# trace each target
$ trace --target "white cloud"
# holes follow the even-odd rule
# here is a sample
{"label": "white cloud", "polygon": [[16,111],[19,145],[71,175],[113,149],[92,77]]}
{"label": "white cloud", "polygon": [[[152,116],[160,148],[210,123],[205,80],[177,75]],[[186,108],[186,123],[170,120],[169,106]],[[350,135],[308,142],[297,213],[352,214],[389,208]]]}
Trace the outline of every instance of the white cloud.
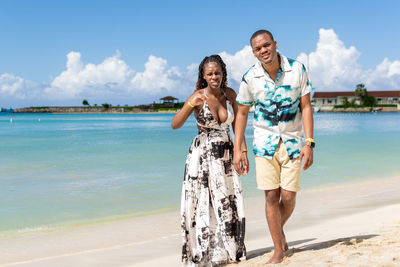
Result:
{"label": "white cloud", "polygon": [[0,96],[4,97],[7,96],[7,97],[11,96],[22,99],[31,96],[35,96],[36,94],[37,84],[33,82],[14,75],[12,74],[6,73],[2,73],[4,74],[0,74]]}
{"label": "white cloud", "polygon": [[244,73],[255,63],[256,63],[256,59],[253,54],[250,46],[246,45],[242,50],[240,50],[233,55],[231,55],[224,51],[219,54],[225,63],[227,67],[228,77],[231,82],[238,84],[241,80]]}
{"label": "white cloud", "polygon": [[0,75],[0,91],[5,94],[13,95],[14,94],[24,86],[24,79],[21,79],[23,78],[12,75],[12,74],[5,73]]}
{"label": "white cloud", "polygon": [[98,64],[89,63],[85,65],[81,60],[81,54],[78,52],[70,52],[67,56],[66,70],[52,80],[51,85],[44,90],[48,98],[53,98],[57,99],[64,98],[72,99],[79,98],[101,98],[105,99],[118,97],[127,98],[131,98],[139,96],[151,96],[170,93],[187,94],[192,91],[188,86],[193,79],[195,64],[188,66],[186,72],[182,72],[176,67],[168,67],[166,59],[150,55],[145,65],[145,70],[142,72],[136,72],[132,69],[120,58],[120,54],[106,58],[102,63]]}
{"label": "white cloud", "polygon": [[156,56],[150,55],[147,62],[145,64],[145,71],[136,74],[131,81],[131,90],[139,89],[144,90],[150,94],[154,95],[158,93],[163,89],[169,91],[177,87],[179,79],[181,79],[182,75],[177,67],[173,67],[167,70],[167,60]]}
{"label": "white cloud", "polygon": [[45,89],[45,92],[48,96],[56,98],[73,98],[85,96],[105,96],[111,93],[120,94],[120,90],[126,88],[133,73],[133,71],[120,57],[119,52],[117,55],[107,58],[101,63],[97,65],[91,63],[84,65],[81,60],[81,54],[78,52],[70,52],[67,56],[66,70],[64,71],[52,81],[50,86]]}
{"label": "white cloud", "polygon": [[143,94],[157,95],[164,94],[172,94],[180,96],[186,96],[192,92],[195,86],[198,64],[192,64],[188,66],[184,72],[180,71],[178,67],[168,67],[167,60],[156,56],[150,55],[147,62],[145,64],[145,70],[136,74],[131,81],[130,87],[130,91],[139,91]]}
{"label": "white cloud", "polygon": [[360,66],[357,61],[360,56],[360,52],[353,46],[347,48],[332,29],[319,29],[319,35],[320,35],[316,51],[309,54],[307,63],[307,56],[304,52],[300,54],[297,59],[308,67],[312,81],[317,90],[352,90],[356,84],[363,82],[362,79],[362,72]]}
{"label": "white cloud", "polygon": [[368,90],[399,90],[400,86],[400,61],[391,62],[386,58],[373,70],[363,70],[358,62],[361,53],[353,46],[346,48],[344,44],[339,38],[333,29],[320,29],[319,32],[320,37],[318,42],[316,51],[309,54],[301,53],[297,59],[307,65],[309,64],[310,77],[317,91],[331,91],[336,90],[353,91],[358,83],[364,83]]}
{"label": "white cloud", "polygon": [[366,82],[367,88],[375,89],[380,90],[399,90],[400,86],[400,61],[398,60],[391,62],[386,58],[385,58],[382,63],[376,66],[375,70],[370,70],[366,72]]}
{"label": "white cloud", "polygon": [[[194,89],[198,73],[198,63],[191,64],[182,70],[175,66],[169,66],[166,59],[152,55],[149,56],[142,72],[136,72],[123,60],[118,52],[113,56],[107,58],[99,64],[83,63],[79,52],[70,52],[67,56],[66,69],[50,81],[49,86],[26,80],[22,77],[7,73],[0,74],[0,97],[11,103],[9,99],[25,99],[25,103],[35,103],[36,99],[43,102],[61,104],[80,103],[83,98],[99,101],[111,101],[115,99],[123,100],[127,103],[143,103],[142,100],[151,101],[166,95],[173,95],[182,99],[186,98]],[[311,79],[317,91],[338,90],[354,90],[357,83],[365,83],[368,90],[398,90],[400,86],[400,60],[391,61],[387,57],[373,69],[363,69],[358,62],[361,53],[353,46],[346,47],[333,29],[320,29],[316,50],[308,54],[302,53],[296,58],[309,66]],[[250,46],[247,45],[232,55],[224,51],[219,54],[227,65],[229,86],[237,90],[243,74],[256,62]]]}

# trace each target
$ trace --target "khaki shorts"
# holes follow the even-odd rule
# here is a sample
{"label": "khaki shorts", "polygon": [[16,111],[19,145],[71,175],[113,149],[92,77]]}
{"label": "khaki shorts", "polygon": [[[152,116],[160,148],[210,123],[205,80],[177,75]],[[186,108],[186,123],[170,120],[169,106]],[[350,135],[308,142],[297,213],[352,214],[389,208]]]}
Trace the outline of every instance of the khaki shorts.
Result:
{"label": "khaki shorts", "polygon": [[287,150],[281,139],[278,144],[277,148],[272,159],[268,159],[263,157],[257,156],[255,157],[257,185],[258,189],[263,190],[271,190],[276,189],[280,187],[288,191],[298,192],[300,190],[299,183],[300,185],[301,163],[298,158],[291,160],[288,155]]}

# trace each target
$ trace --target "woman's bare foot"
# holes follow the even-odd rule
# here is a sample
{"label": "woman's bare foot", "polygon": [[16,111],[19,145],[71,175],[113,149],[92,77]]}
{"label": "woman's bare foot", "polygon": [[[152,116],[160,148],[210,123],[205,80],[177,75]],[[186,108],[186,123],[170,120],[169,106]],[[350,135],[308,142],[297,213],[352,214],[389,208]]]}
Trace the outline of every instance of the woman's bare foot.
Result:
{"label": "woman's bare foot", "polygon": [[284,257],[284,252],[282,251],[279,252],[275,250],[273,255],[269,260],[267,263],[268,264],[276,264],[282,262]]}

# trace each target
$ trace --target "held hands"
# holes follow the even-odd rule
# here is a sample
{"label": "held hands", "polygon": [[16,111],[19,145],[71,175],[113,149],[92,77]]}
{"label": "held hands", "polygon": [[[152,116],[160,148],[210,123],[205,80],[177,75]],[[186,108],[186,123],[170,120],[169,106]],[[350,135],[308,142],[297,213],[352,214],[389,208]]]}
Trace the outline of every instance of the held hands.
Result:
{"label": "held hands", "polygon": [[301,163],[304,156],[304,161],[303,168],[301,169],[306,170],[313,164],[313,149],[308,145],[304,145],[304,146],[301,151],[299,159],[300,163]]}
{"label": "held hands", "polygon": [[203,105],[204,101],[208,98],[206,95],[204,90],[197,90],[197,91],[193,93],[191,97],[189,97],[188,102],[194,106],[199,106]]}
{"label": "held hands", "polygon": [[235,150],[234,153],[234,157],[233,161],[234,167],[236,171],[239,175],[247,175],[247,174],[249,170],[249,162],[247,156],[247,151],[240,152],[242,151],[238,150]]}

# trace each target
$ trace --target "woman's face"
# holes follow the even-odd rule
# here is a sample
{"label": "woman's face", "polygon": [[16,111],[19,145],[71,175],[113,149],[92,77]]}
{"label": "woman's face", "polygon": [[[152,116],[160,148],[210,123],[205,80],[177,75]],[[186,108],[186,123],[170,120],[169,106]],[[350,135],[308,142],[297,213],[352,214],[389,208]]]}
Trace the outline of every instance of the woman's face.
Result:
{"label": "woman's face", "polygon": [[215,62],[211,62],[204,65],[204,73],[203,77],[206,81],[208,85],[209,88],[212,89],[220,88],[222,82],[222,78],[223,74],[222,75],[222,70],[219,64]]}

